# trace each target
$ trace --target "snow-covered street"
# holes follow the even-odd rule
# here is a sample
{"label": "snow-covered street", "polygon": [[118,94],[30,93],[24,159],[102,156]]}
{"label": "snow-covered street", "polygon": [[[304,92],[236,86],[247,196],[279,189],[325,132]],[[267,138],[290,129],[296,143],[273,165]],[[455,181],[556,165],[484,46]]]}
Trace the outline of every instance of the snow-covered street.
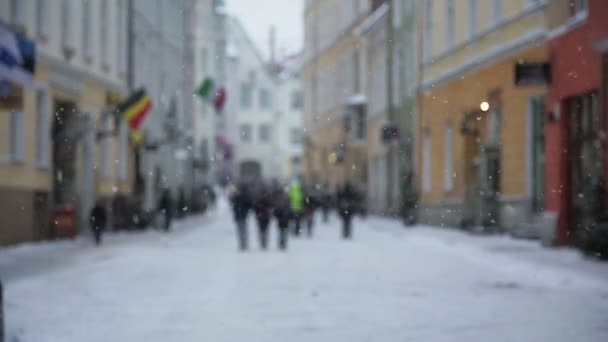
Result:
{"label": "snow-covered street", "polygon": [[499,236],[474,236],[453,230],[423,227],[407,228],[392,220],[376,218],[355,221],[355,240],[347,242],[340,240],[338,221],[334,218],[329,226],[318,222],[315,238],[291,238],[288,253],[277,252],[274,233],[270,252],[259,252],[252,219],[249,224],[253,249],[247,253],[237,253],[234,225],[224,202],[215,212],[181,221],[169,234],[156,231],[110,234],[101,248],[96,248],[86,239],[14,247],[0,250],[0,271],[4,282],[7,341],[198,341],[566,341],[608,341],[608,264],[584,259],[574,250],[544,249],[535,241],[521,241]]}

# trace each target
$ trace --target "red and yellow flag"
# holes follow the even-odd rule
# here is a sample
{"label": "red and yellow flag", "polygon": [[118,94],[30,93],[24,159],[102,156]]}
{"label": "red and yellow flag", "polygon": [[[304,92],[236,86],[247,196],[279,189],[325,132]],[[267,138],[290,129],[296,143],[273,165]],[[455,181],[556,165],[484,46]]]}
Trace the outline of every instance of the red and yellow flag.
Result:
{"label": "red and yellow flag", "polygon": [[152,102],[150,98],[144,89],[139,89],[122,104],[117,109],[122,113],[124,118],[127,122],[132,130],[137,130],[141,125],[152,107]]}

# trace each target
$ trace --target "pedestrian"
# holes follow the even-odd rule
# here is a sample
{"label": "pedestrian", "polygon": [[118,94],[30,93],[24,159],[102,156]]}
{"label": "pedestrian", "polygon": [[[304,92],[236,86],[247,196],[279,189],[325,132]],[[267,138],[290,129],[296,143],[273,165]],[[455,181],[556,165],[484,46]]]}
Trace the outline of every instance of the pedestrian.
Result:
{"label": "pedestrian", "polygon": [[241,251],[245,251],[248,247],[247,220],[248,213],[252,206],[252,201],[250,195],[249,190],[245,184],[241,183],[237,187],[233,192],[230,199],[232,204],[233,214],[237,226],[238,246]]}
{"label": "pedestrian", "polygon": [[90,223],[92,231],[94,235],[96,245],[100,245],[102,241],[102,233],[106,226],[107,222],[107,218],[105,206],[103,206],[101,202],[97,202],[91,210],[90,215]]}
{"label": "pedestrian", "polygon": [[258,228],[258,233],[260,244],[261,249],[266,250],[268,243],[268,231],[272,214],[272,207],[273,205],[272,200],[271,193],[265,185],[261,185],[258,190],[255,197],[254,204],[254,209],[256,217]]}
{"label": "pedestrian", "polygon": [[289,199],[292,218],[292,231],[295,236],[299,236],[301,228],[301,221],[304,209],[304,198],[301,186],[298,181],[294,182],[289,190]]}
{"label": "pedestrian", "polygon": [[323,222],[328,224],[329,220],[329,214],[331,206],[331,196],[328,191],[325,191],[322,196],[320,203],[322,208]]}
{"label": "pedestrian", "polygon": [[347,182],[342,189],[339,190],[337,195],[338,207],[339,213],[341,217],[343,222],[342,237],[345,239],[350,239],[352,236],[352,218],[356,209],[356,202],[359,196],[354,188],[351,184]]}
{"label": "pedestrian", "polygon": [[276,191],[274,194],[274,200],[273,198],[274,206],[274,215],[277,221],[278,232],[279,238],[279,249],[283,251],[287,249],[287,244],[288,234],[290,219],[290,206],[289,201],[287,197],[283,191]]}
{"label": "pedestrian", "polygon": [[173,209],[173,202],[171,196],[170,189],[164,189],[162,193],[159,201],[158,210],[162,217],[162,228],[167,232],[170,228],[172,219]]}
{"label": "pedestrian", "polygon": [[318,204],[318,201],[315,193],[312,189],[308,189],[305,193],[304,208],[305,216],[306,220],[307,234],[308,237],[312,237],[313,233],[314,223],[314,213]]}

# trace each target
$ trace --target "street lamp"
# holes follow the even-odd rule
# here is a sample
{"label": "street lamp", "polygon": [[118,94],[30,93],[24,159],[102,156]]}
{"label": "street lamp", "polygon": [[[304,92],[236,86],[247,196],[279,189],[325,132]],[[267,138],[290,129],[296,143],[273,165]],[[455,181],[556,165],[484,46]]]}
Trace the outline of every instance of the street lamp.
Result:
{"label": "street lamp", "polygon": [[480,110],[483,112],[487,112],[490,108],[490,106],[488,102],[484,101],[485,102],[481,102],[480,106]]}

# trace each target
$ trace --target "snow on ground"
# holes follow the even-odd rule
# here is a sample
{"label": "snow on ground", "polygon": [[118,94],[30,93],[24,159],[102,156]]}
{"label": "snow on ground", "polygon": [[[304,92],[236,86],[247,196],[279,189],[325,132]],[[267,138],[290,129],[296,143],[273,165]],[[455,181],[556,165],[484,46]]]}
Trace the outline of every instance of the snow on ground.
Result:
{"label": "snow on ground", "polygon": [[544,249],[536,242],[514,240],[499,236],[472,236],[457,231],[426,227],[406,228],[393,220],[377,218],[355,221],[355,240],[346,242],[339,239],[339,225],[334,217],[329,225],[318,223],[314,239],[291,239],[289,252],[277,252],[275,235],[271,252],[260,252],[256,246],[248,253],[237,253],[233,224],[224,202],[215,213],[183,220],[169,233],[154,231],[111,234],[102,248],[94,248],[86,237],[75,241],[25,245],[0,250],[0,270],[5,286],[5,312],[8,341],[405,341],[608,341],[608,264],[584,259],[577,252],[566,249]]}

